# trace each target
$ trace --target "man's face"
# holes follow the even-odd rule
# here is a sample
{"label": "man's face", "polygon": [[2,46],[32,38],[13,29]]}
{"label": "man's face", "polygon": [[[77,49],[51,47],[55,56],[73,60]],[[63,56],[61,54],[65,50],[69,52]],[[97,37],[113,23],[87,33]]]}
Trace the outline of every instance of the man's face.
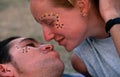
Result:
{"label": "man's face", "polygon": [[[60,73],[60,69],[62,73],[63,71],[64,66],[62,62],[63,61],[61,61],[58,53],[53,50],[53,46],[49,44],[43,44],[38,42],[33,39],[25,38],[19,38],[15,40],[14,39],[11,43],[10,41],[11,48],[10,49],[10,53],[12,57],[12,64],[16,67],[16,71],[17,70],[20,75],[21,73],[21,77],[26,77],[24,76],[31,77],[38,77],[40,76],[45,77],[48,73],[48,75],[56,72],[57,72],[58,69]],[[46,76],[48,77],[50,76]]]}

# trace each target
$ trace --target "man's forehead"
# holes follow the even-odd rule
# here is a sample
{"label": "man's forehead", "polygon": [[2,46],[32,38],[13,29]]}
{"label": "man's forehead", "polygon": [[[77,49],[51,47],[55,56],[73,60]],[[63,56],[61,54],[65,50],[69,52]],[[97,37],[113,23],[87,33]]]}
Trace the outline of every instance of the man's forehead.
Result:
{"label": "man's forehead", "polygon": [[26,38],[21,37],[23,38],[18,38],[13,40],[8,44],[10,45],[17,44],[22,40]]}
{"label": "man's forehead", "polygon": [[28,38],[22,37],[23,38],[19,38],[14,40],[9,43],[11,44],[15,44],[13,45],[18,44],[19,44],[26,41],[31,41],[38,42],[36,40],[32,38]]}

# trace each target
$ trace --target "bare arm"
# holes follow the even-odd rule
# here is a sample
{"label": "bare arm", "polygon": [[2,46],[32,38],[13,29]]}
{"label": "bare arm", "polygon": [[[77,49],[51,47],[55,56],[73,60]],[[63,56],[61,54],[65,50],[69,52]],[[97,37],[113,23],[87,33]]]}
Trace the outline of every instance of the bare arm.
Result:
{"label": "bare arm", "polygon": [[[120,17],[120,0],[99,0],[99,7],[100,13],[105,22],[106,22],[111,19],[113,19],[119,17]],[[120,24],[117,24],[115,25],[110,29],[110,33],[111,35],[117,50],[120,57]]]}
{"label": "bare arm", "polygon": [[113,26],[110,31],[112,37],[116,47],[119,55],[120,57],[120,24],[117,24]]}
{"label": "bare arm", "polygon": [[86,77],[91,77],[90,74],[89,74],[87,69],[85,65],[82,61],[76,54],[72,54],[71,61],[73,67],[77,72],[81,73]]}

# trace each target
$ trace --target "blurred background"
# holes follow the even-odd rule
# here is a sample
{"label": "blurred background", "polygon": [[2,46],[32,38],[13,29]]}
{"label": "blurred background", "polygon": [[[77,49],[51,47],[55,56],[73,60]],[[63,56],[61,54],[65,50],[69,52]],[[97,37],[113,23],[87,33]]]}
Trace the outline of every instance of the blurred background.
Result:
{"label": "blurred background", "polygon": [[[33,18],[30,11],[29,4],[29,0],[0,0],[0,40],[2,40],[8,37],[13,36],[19,35],[20,36],[30,37],[34,38],[39,41],[44,41],[40,24],[37,23]],[[70,60],[72,52],[70,52],[68,53],[64,48],[59,46],[53,41],[49,42],[55,45],[55,49],[58,51],[59,51],[61,58],[65,64],[65,69],[64,73],[75,73],[74,69],[72,68]]]}

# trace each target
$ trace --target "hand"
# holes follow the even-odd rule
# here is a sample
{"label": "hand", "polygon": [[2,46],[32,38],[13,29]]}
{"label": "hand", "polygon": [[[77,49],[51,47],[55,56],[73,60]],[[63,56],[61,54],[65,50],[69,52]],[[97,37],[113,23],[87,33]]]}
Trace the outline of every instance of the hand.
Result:
{"label": "hand", "polygon": [[99,0],[99,10],[101,15],[105,22],[106,22],[111,19],[115,18],[120,17],[120,0]]}

